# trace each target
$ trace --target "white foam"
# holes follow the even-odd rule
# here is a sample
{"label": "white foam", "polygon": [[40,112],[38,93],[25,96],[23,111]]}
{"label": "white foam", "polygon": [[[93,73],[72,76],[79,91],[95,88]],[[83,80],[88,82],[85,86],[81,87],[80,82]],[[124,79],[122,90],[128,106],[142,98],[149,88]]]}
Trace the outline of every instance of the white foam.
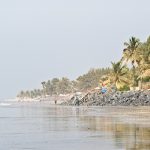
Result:
{"label": "white foam", "polygon": [[12,104],[8,103],[0,103],[0,106],[10,106]]}

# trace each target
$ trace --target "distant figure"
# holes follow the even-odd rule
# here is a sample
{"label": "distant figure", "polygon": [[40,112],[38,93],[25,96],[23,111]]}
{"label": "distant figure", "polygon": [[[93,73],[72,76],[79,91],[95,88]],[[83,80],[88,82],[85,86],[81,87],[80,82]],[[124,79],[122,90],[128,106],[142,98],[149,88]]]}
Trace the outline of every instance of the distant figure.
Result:
{"label": "distant figure", "polygon": [[57,104],[57,100],[55,100],[55,106]]}
{"label": "distant figure", "polygon": [[107,92],[107,87],[106,89],[105,84],[102,84],[101,93],[104,94]]}
{"label": "distant figure", "polygon": [[74,104],[78,106],[80,105],[80,101],[81,93],[80,92],[76,92],[75,96],[75,100]]}
{"label": "distant figure", "polygon": [[80,97],[76,96],[76,105],[79,106],[80,105],[79,102],[79,98]]}

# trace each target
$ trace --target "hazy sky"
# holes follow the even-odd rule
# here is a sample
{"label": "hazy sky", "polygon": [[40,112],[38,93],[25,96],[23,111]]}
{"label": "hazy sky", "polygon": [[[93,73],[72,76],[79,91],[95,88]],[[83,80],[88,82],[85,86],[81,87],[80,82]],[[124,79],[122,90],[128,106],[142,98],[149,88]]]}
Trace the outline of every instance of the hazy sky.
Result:
{"label": "hazy sky", "polygon": [[97,67],[103,67],[110,66],[110,61],[116,61],[121,57],[124,41],[126,41],[132,36],[139,37],[143,42],[150,34],[150,0],[1,0],[0,3],[0,98],[14,97],[18,91],[40,87],[40,82],[43,80],[47,80],[56,77],[68,76],[69,78],[74,79],[79,75],[87,72],[90,68]]}

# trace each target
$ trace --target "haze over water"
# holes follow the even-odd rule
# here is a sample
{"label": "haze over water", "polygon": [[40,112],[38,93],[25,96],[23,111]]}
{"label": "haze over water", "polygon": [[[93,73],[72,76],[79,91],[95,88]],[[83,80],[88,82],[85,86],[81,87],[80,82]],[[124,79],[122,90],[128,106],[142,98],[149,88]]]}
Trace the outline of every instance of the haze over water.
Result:
{"label": "haze over water", "polygon": [[94,150],[92,149],[99,150],[123,150],[127,149],[128,150],[132,149],[141,150],[150,150],[150,145],[149,141],[150,137],[150,111],[148,107],[127,108],[119,107],[115,108],[111,107],[79,107],[69,107],[51,106],[46,103],[13,103],[10,105],[6,103],[1,103],[0,108],[0,150],[25,150],[23,149],[37,150]]}

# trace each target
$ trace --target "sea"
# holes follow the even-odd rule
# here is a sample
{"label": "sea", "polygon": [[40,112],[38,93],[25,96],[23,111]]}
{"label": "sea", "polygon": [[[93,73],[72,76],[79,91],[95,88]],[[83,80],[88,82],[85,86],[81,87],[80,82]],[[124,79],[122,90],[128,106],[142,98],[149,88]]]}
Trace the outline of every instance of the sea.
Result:
{"label": "sea", "polygon": [[79,107],[66,106],[52,105],[48,102],[24,102],[10,101],[5,100],[0,102],[0,150],[150,150],[150,107],[86,107],[88,106],[83,107],[79,106]]}

